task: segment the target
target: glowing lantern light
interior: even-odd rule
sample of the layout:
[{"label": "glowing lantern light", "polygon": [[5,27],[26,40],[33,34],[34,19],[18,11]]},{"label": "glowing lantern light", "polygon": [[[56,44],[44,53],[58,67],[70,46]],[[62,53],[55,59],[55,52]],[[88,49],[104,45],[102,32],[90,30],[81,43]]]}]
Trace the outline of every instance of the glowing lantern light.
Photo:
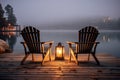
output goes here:
[{"label": "glowing lantern light", "polygon": [[61,46],[63,45],[59,42],[57,46],[55,48],[55,60],[64,60],[64,46]]}]

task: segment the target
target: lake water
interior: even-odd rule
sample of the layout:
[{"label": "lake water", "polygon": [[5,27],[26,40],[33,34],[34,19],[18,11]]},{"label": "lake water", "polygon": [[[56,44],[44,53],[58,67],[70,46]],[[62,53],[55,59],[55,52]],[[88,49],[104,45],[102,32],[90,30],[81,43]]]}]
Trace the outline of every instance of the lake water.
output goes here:
[{"label": "lake water", "polygon": [[[120,57],[120,31],[106,30],[103,31],[102,29],[100,32],[100,34],[97,39],[97,41],[101,42],[100,43],[97,47],[97,52],[95,53],[105,53],[118,57]],[[48,41],[53,40],[54,42],[52,49],[53,49],[53,54],[54,52],[54,48],[57,44],[59,42],[63,42],[61,43],[65,46],[66,54],[68,54],[68,43],[67,45],[66,41],[76,41],[74,42],[78,41],[78,31],[72,30],[42,30],[41,33],[41,41]],[[21,46],[20,42],[23,41],[22,36],[20,35],[16,36],[10,36],[5,38],[5,39],[9,44],[12,49],[13,49],[13,53],[16,54],[24,54],[24,49],[22,45]],[[3,39],[3,36],[2,37]]]}]

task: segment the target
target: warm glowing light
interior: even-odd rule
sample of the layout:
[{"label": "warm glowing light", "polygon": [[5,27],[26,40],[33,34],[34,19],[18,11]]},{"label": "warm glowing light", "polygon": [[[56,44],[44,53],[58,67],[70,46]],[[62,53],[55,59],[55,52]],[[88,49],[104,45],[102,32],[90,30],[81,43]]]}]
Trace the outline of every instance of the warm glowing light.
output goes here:
[{"label": "warm glowing light", "polygon": [[57,55],[56,53],[57,57],[62,57],[62,48],[60,48],[58,47],[56,51]]},{"label": "warm glowing light", "polygon": [[55,59],[58,60],[64,60],[64,45],[63,47],[61,43],[57,43],[59,44],[55,47]]}]

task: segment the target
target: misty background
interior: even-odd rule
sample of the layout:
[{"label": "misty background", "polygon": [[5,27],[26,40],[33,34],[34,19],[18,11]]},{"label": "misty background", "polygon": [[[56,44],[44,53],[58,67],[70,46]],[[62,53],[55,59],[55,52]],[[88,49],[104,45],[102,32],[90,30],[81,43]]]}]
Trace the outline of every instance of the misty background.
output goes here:
[{"label": "misty background", "polygon": [[[9,4],[13,7],[14,13],[17,19],[17,24],[20,25],[24,26],[25,25],[30,25],[35,26],[40,28],[38,29],[49,30],[59,29],[72,30],[77,30],[81,28],[79,27],[84,27],[88,25],[92,25],[97,27],[101,29],[120,29],[120,9],[120,0],[0,0],[1,5],[2,3],[3,8],[8,4]],[[5,14],[4,16],[6,16]]]}]

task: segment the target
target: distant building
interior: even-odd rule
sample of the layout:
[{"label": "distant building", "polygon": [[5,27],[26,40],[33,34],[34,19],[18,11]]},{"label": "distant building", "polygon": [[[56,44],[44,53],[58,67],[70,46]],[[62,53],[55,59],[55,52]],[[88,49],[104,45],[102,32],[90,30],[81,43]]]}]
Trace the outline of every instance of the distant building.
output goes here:
[{"label": "distant building", "polygon": [[111,19],[108,15],[108,17],[104,17],[103,22],[105,23],[111,21]]}]

